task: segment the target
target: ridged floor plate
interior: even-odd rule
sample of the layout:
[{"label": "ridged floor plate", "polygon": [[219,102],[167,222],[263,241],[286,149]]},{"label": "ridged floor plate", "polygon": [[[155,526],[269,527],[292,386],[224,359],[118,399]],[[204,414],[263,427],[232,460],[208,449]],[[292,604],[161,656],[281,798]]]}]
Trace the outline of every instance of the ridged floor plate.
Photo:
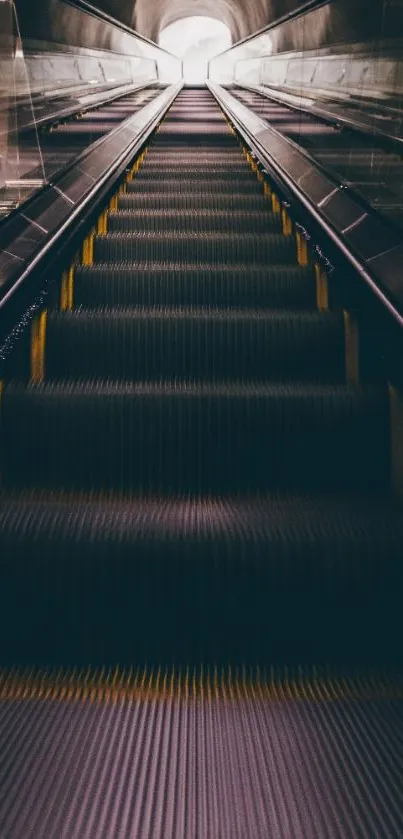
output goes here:
[{"label": "ridged floor plate", "polygon": [[[91,683],[91,673],[81,690],[73,676],[54,697],[50,681],[40,679],[35,691],[31,689],[33,678],[0,687],[0,781],[2,789],[0,804],[0,830],[7,839],[188,839],[367,839],[392,839],[402,836],[403,721],[401,692],[391,690],[391,697],[378,698],[376,689],[358,691],[358,698],[351,698],[348,685],[304,684],[303,690],[270,685],[260,678],[250,682],[227,678],[224,685],[212,679],[194,693],[190,679],[172,684],[169,673],[144,673],[126,677],[130,687],[123,689],[124,675],[116,673],[102,691]],[[297,699],[281,698],[295,691]]]}]

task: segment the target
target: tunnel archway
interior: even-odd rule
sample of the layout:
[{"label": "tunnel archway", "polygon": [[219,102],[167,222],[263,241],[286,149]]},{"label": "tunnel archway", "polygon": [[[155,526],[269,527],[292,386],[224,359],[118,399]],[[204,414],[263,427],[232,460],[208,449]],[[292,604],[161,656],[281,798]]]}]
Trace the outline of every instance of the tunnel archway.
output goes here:
[{"label": "tunnel archway", "polygon": [[159,35],[159,45],[182,58],[185,83],[190,84],[203,84],[207,75],[208,61],[214,56],[231,46],[232,41],[231,32],[227,25],[215,18],[204,16],[191,16],[175,21],[164,28]]}]

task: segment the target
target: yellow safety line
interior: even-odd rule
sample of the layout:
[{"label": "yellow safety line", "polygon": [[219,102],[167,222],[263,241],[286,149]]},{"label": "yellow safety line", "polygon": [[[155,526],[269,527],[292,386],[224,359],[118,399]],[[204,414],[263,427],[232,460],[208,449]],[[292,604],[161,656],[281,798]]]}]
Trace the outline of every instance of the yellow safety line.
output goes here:
[{"label": "yellow safety line", "polygon": [[348,384],[355,385],[359,383],[360,366],[359,349],[359,338],[358,327],[355,319],[350,312],[344,310],[345,342],[345,364],[346,380]]},{"label": "yellow safety line", "polygon": [[319,263],[315,263],[316,290],[317,308],[321,311],[327,311],[329,307],[328,281],[326,273],[325,273]]},{"label": "yellow safety line", "polygon": [[68,270],[63,272],[62,278],[61,289],[61,298],[60,307],[62,311],[73,310],[74,287],[74,264]]},{"label": "yellow safety line", "polygon": [[94,261],[94,231],[92,231],[86,238],[83,243],[82,254],[82,265],[92,265]]},{"label": "yellow safety line", "polygon": [[116,193],[111,199],[110,201],[109,208],[112,211],[116,211],[118,208],[118,194]]},{"label": "yellow safety line", "polygon": [[292,234],[292,221],[290,216],[285,207],[282,207],[281,213],[282,217],[282,225],[283,233],[286,237]]},{"label": "yellow safety line", "polygon": [[101,235],[107,233],[107,229],[108,211],[107,209],[104,209],[98,219],[96,229],[97,234]]},{"label": "yellow safety line", "polygon": [[257,669],[247,673],[244,667],[233,672],[230,668],[221,668],[221,673],[215,666],[213,671],[186,667],[185,672],[178,672],[144,667],[142,674],[137,670],[124,670],[117,667],[109,672],[88,670],[57,671],[53,673],[29,670],[0,671],[0,700],[27,699],[85,701],[98,702],[182,700],[189,701],[219,701],[230,702],[260,698],[271,701],[304,701],[329,702],[341,700],[398,699],[403,698],[403,683],[379,677],[345,679],[341,677],[321,677],[311,673],[290,678],[286,667],[281,678],[275,678],[271,667],[270,675]]},{"label": "yellow safety line", "polygon": [[271,188],[270,184],[265,180],[263,186],[263,192],[265,197],[270,198],[271,198],[272,191]]},{"label": "yellow safety line", "polygon": [[390,452],[391,478],[392,488],[398,498],[403,500],[403,395],[401,391],[390,383],[388,386],[390,405]]},{"label": "yellow safety line", "polygon": [[281,204],[279,199],[276,193],[272,192],[271,194],[271,198],[272,212],[278,215],[281,213]]},{"label": "yellow safety line", "polygon": [[31,380],[35,383],[39,383],[43,381],[45,376],[45,353],[46,335],[47,313],[45,309],[40,315],[33,320],[31,332]]},{"label": "yellow safety line", "polygon": [[297,255],[298,265],[305,266],[309,264],[309,260],[308,245],[306,240],[304,236],[299,232],[296,233]]}]

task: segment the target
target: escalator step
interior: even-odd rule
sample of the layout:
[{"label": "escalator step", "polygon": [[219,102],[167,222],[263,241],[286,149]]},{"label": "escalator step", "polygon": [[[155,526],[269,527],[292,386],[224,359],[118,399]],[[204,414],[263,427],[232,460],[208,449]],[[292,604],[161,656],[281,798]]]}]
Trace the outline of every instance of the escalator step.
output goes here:
[{"label": "escalator step", "polygon": [[185,148],[170,151],[166,147],[163,151],[151,145],[144,165],[148,167],[158,167],[160,171],[164,171],[172,166],[183,165],[188,168],[192,166],[209,167],[211,166],[215,168],[219,165],[225,168],[245,168],[245,160],[241,157],[239,148],[232,150],[228,149],[224,152],[216,151],[212,149],[203,149],[199,148],[192,150]]},{"label": "escalator step", "polygon": [[[54,839],[64,836],[69,825],[68,839],[133,839],[180,839],[184,837],[217,839],[290,839],[336,837],[340,839],[390,839],[403,835],[398,789],[403,767],[400,746],[402,738],[401,701],[360,700],[316,701],[315,692],[302,701],[272,701],[260,683],[247,686],[227,674],[198,701],[187,697],[194,677],[191,671],[186,684],[170,693],[171,673],[145,670],[136,674],[136,686],[145,681],[145,688],[132,690],[130,699],[115,699],[112,686],[99,693],[111,699],[77,702],[68,679],[61,700],[4,702],[0,728],[0,746],[7,757],[10,791],[1,801],[0,817],[7,838]],[[63,795],[54,793],[55,779],[63,778]],[[36,769],[32,769],[31,754],[37,755]]]},{"label": "escalator step", "polygon": [[262,211],[269,215],[269,204],[262,194],[258,194],[216,194],[210,191],[194,193],[190,192],[178,194],[160,191],[152,193],[138,191],[137,193],[130,192],[129,194],[118,196],[118,210],[137,210],[143,208],[147,210],[158,209],[169,211],[173,209],[179,212],[187,209],[197,211],[217,210],[231,212],[235,211],[244,212]]},{"label": "escalator step", "polygon": [[235,237],[231,234],[225,233],[218,234],[212,233],[180,232],[175,234],[147,232],[142,231],[137,233],[113,233],[96,236],[94,242],[94,253],[95,261],[106,262],[119,262],[171,260],[175,262],[186,260],[193,263],[204,262],[215,263],[270,264],[294,263],[296,258],[295,242],[292,237],[285,237],[280,234],[240,234]]},{"label": "escalator step", "polygon": [[241,182],[252,182],[256,187],[256,177],[248,166],[242,165],[240,169],[235,171],[227,168],[219,167],[214,170],[209,167],[201,168],[200,166],[182,167],[179,162],[175,167],[171,166],[166,174],[163,170],[152,167],[147,163],[136,173],[134,181],[159,178],[163,180],[167,179],[172,182],[185,180],[189,182],[196,181],[202,183],[206,179],[214,179],[218,183],[228,181],[236,186]]},{"label": "escalator step", "polygon": [[201,232],[211,232],[222,231],[226,233],[236,232],[242,234],[249,231],[262,232],[282,232],[281,216],[270,212],[234,210],[230,212],[202,209],[198,209],[197,213],[184,214],[182,210],[173,209],[153,210],[135,209],[137,210],[121,210],[109,213],[108,222],[108,228],[111,233],[118,232],[135,231],[174,232],[178,231]]},{"label": "escalator step", "polygon": [[[71,496],[65,493],[52,495],[27,493],[17,497],[0,493],[0,525],[5,547],[19,552],[29,543],[32,556],[40,556],[46,545],[49,559],[66,545],[66,551],[77,559],[77,569],[66,567],[65,573],[78,573],[86,554],[98,556],[105,544],[104,561],[117,576],[121,574],[114,560],[129,548],[154,545],[149,568],[152,575],[151,559],[167,550],[171,564],[179,561],[174,552],[181,550],[201,563],[199,571],[211,577],[224,570],[228,558],[235,569],[240,574],[247,553],[247,575],[275,580],[288,590],[295,586],[309,588],[314,581],[346,595],[345,583],[356,587],[371,586],[376,576],[378,585],[386,589],[402,576],[401,547],[403,536],[403,519],[399,506],[381,498],[344,494],[329,497],[274,494],[257,497],[197,498],[179,497],[144,499],[136,497],[109,498],[93,495]],[[215,549],[218,562],[216,566],[203,564],[202,556],[211,554]],[[382,545],[394,562],[385,567]],[[62,563],[57,571],[64,572]]]},{"label": "escalator step", "polygon": [[[0,614],[0,660],[42,662],[100,664],[119,662],[246,661],[337,662],[342,643],[344,666],[359,655],[363,664],[368,654],[381,665],[397,661],[400,653],[399,621],[402,584],[401,552],[403,521],[397,507],[387,506],[381,499],[355,496],[325,500],[317,497],[187,498],[148,498],[57,495],[54,490],[48,495],[0,496],[0,525],[2,532],[2,560],[0,571],[3,604]],[[385,570],[385,550],[389,561]]]},{"label": "escalator step", "polygon": [[223,121],[219,120],[206,124],[205,120],[199,122],[195,122],[193,126],[189,124],[189,120],[183,119],[172,123],[165,121],[161,126],[158,135],[158,142],[161,143],[165,138],[171,143],[176,135],[181,144],[188,144],[197,141],[203,144],[212,144],[216,145],[217,141],[222,145],[234,146],[236,142]]},{"label": "escalator step", "polygon": [[126,187],[128,193],[152,193],[165,191],[172,194],[195,194],[209,192],[214,195],[262,194],[263,190],[256,178],[249,178],[239,182],[234,182],[234,178],[220,181],[213,178],[205,178],[193,181],[185,178],[178,183],[178,179],[172,179],[167,175],[145,179],[134,178],[134,180],[127,183]]},{"label": "escalator step", "polygon": [[304,381],[343,382],[345,363],[343,315],[315,312],[273,312],[265,310],[233,310],[161,307],[157,308],[81,310],[70,313],[49,312],[46,345],[46,376],[50,378],[95,378],[157,381],[163,379],[225,380],[282,379]]},{"label": "escalator step", "polygon": [[297,491],[335,491],[349,486],[351,490],[382,491],[389,483],[388,423],[389,415],[386,390],[375,388],[355,388],[344,386],[249,384],[233,383],[217,384],[185,382],[137,383],[96,381],[24,386],[12,383],[5,386],[2,399],[3,484],[70,490],[97,489],[150,493],[231,494],[279,489]]},{"label": "escalator step", "polygon": [[207,147],[204,149],[198,148],[194,150],[185,148],[178,150],[177,146],[173,147],[171,151],[166,145],[162,150],[150,143],[149,150],[149,156],[146,161],[149,166],[153,161],[155,165],[161,165],[165,166],[172,165],[184,164],[188,166],[192,164],[199,165],[213,165],[214,167],[220,164],[231,167],[234,165],[239,166],[245,166],[245,161],[240,153],[240,148],[228,149],[224,151],[217,150]]},{"label": "escalator step", "polygon": [[203,266],[169,262],[106,265],[78,266],[75,271],[74,300],[76,306],[164,305],[206,305],[233,308],[242,307],[283,308],[289,310],[314,308],[316,304],[316,290],[313,268],[287,265],[254,266],[224,265],[207,264]]}]

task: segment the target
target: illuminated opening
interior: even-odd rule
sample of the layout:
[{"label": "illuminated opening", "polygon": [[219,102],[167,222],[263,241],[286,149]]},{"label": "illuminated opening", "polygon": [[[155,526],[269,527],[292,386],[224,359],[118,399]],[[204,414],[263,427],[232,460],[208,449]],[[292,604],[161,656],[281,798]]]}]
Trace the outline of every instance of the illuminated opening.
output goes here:
[{"label": "illuminated opening", "polygon": [[214,56],[231,46],[232,40],[229,28],[223,23],[213,18],[198,16],[193,16],[179,20],[163,29],[159,37],[159,45],[182,58],[184,79],[186,84],[202,84],[206,81],[208,61]]}]

